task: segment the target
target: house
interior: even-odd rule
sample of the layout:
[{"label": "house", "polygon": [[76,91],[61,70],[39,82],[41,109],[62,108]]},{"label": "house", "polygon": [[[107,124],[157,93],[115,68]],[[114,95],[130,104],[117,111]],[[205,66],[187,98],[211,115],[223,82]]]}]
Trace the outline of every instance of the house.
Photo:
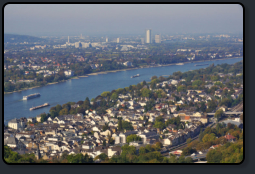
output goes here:
[{"label": "house", "polygon": [[20,119],[15,119],[17,118],[10,120],[8,123],[8,127],[12,128],[13,129],[17,129],[15,130],[19,129],[23,129],[25,126],[25,122],[24,122]]},{"label": "house", "polygon": [[39,114],[37,117],[36,115],[36,120],[37,122],[41,122],[41,116]]},{"label": "house", "polygon": [[171,134],[170,136],[164,139],[163,140],[163,145],[166,146],[170,145],[174,145],[178,144],[179,140],[179,135],[177,134]]},{"label": "house", "polygon": [[128,135],[135,134],[137,134],[137,131],[127,131],[129,132],[121,133],[117,136],[115,136],[115,144],[126,143],[126,139]]},{"label": "house", "polygon": [[226,141],[233,142],[237,139],[236,138],[228,133],[228,135],[223,136],[228,140]]},{"label": "house", "polygon": [[31,117],[27,119],[27,122],[35,123],[36,120],[34,120],[36,119]]},{"label": "house", "polygon": [[158,139],[159,137],[159,136],[156,131],[149,131],[151,132],[143,133],[138,133],[137,135],[141,137],[144,144],[146,144],[147,140],[147,139],[152,138]]},{"label": "house", "polygon": [[82,149],[93,149],[93,144],[90,142],[84,142],[82,145]]},{"label": "house", "polygon": [[207,124],[208,123],[208,119],[206,115],[202,115],[204,116],[201,116],[200,120],[203,124]]},{"label": "house", "polygon": [[228,106],[227,108],[224,104],[224,106],[222,106],[217,110],[221,109],[225,112],[228,110]]},{"label": "house", "polygon": [[71,70],[67,70],[65,71],[64,72],[65,76],[70,77],[74,75],[74,72]]},{"label": "house", "polygon": [[34,139],[35,135],[34,136],[34,132],[21,132],[17,133],[15,137],[18,139],[20,139],[20,137],[23,137],[30,138]]},{"label": "house", "polygon": [[4,145],[6,145],[12,148],[15,148],[17,146],[18,140],[14,137],[7,137],[7,139],[4,139]]},{"label": "house", "polygon": [[109,147],[108,150],[108,157],[110,158],[115,155],[120,155],[122,151],[120,146],[116,146],[114,147]]}]

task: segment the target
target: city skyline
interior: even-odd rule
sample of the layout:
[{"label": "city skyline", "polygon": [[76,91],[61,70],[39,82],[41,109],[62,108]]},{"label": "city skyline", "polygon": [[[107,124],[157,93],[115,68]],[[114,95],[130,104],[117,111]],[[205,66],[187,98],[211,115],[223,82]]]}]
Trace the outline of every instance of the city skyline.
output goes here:
[{"label": "city skyline", "polygon": [[53,5],[17,4],[10,4],[4,7],[4,32],[7,33],[39,36],[46,35],[71,35],[69,36],[82,34],[85,35],[143,35],[144,28],[150,28],[156,33],[166,34],[189,33],[238,33],[242,32],[243,24],[243,10],[240,4],[130,4],[126,5],[114,4],[102,4],[98,5],[92,4],[74,4],[70,5],[64,4]]}]

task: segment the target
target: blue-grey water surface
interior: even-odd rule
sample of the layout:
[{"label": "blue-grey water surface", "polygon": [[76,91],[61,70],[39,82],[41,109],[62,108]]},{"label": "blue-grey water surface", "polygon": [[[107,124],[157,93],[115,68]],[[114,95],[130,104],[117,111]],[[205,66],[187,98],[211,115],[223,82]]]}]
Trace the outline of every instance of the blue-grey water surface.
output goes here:
[{"label": "blue-grey water surface", "polygon": [[[202,66],[193,66],[196,64],[202,64],[206,63],[210,64],[214,63],[215,65],[225,63],[232,64],[242,60],[244,58],[234,58],[236,59],[216,60],[197,63],[189,63],[182,65],[176,65],[157,67],[138,69],[125,71],[121,71],[114,73],[102,74],[96,75],[92,75],[88,77],[83,77],[78,79],[74,79],[63,82],[56,84],[22,91],[4,95],[4,121],[5,123],[11,119],[15,118],[26,117],[34,117],[39,114],[44,112],[48,114],[50,107],[60,104],[61,105],[70,101],[75,102],[82,100],[84,101],[87,96],[89,99],[94,98],[99,95],[104,91],[111,91],[114,89],[127,87],[127,86],[136,84],[144,80],[149,81],[152,76],[170,75],[174,72],[179,71],[183,72],[207,67],[210,65]],[[35,93],[39,93],[42,95],[40,97],[32,99],[25,101],[22,100],[23,96],[26,96]],[[30,111],[29,108],[40,105],[48,102],[51,106],[43,108],[36,110]],[[140,73],[140,77],[130,78],[132,76]]]}]

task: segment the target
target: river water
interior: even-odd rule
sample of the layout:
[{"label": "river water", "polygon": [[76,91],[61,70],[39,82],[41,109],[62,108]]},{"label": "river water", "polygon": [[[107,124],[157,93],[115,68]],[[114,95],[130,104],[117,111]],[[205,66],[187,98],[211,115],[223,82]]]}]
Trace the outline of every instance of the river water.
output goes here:
[{"label": "river water", "polygon": [[[82,100],[84,101],[87,96],[89,99],[94,98],[99,95],[104,91],[111,91],[114,89],[122,88],[142,82],[144,80],[149,81],[152,76],[170,75],[174,72],[179,71],[184,72],[197,69],[208,67],[210,64],[214,63],[215,65],[224,63],[233,64],[239,61],[243,60],[243,58],[234,58],[236,59],[216,60],[212,60],[212,61],[188,63],[183,65],[176,65],[157,67],[138,69],[133,70],[121,71],[114,73],[102,74],[96,75],[92,75],[88,77],[83,77],[78,79],[74,79],[59,83],[55,84],[27,90],[22,91],[4,95],[4,122],[6,123],[10,120],[14,118],[27,117],[34,117],[44,112],[48,114],[50,107],[60,104],[61,105],[70,101],[75,102]],[[40,97],[32,99],[25,101],[22,100],[23,96],[26,96],[35,93],[39,93],[42,95]],[[48,102],[51,106],[31,111],[28,109],[34,106],[41,105]],[[203,66],[193,66],[196,64],[204,64],[208,63],[209,65]],[[140,77],[130,78],[132,76],[140,73]]]}]

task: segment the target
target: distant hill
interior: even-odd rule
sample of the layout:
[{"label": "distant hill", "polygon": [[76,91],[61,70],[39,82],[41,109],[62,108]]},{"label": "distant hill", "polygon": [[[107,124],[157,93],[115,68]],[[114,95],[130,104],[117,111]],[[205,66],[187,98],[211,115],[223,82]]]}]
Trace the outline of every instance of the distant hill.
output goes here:
[{"label": "distant hill", "polygon": [[17,43],[23,42],[21,43],[26,42],[40,42],[45,40],[45,39],[37,37],[25,35],[8,34],[7,34],[4,34],[4,43],[8,43],[7,42],[11,43],[15,43],[19,42]]}]

